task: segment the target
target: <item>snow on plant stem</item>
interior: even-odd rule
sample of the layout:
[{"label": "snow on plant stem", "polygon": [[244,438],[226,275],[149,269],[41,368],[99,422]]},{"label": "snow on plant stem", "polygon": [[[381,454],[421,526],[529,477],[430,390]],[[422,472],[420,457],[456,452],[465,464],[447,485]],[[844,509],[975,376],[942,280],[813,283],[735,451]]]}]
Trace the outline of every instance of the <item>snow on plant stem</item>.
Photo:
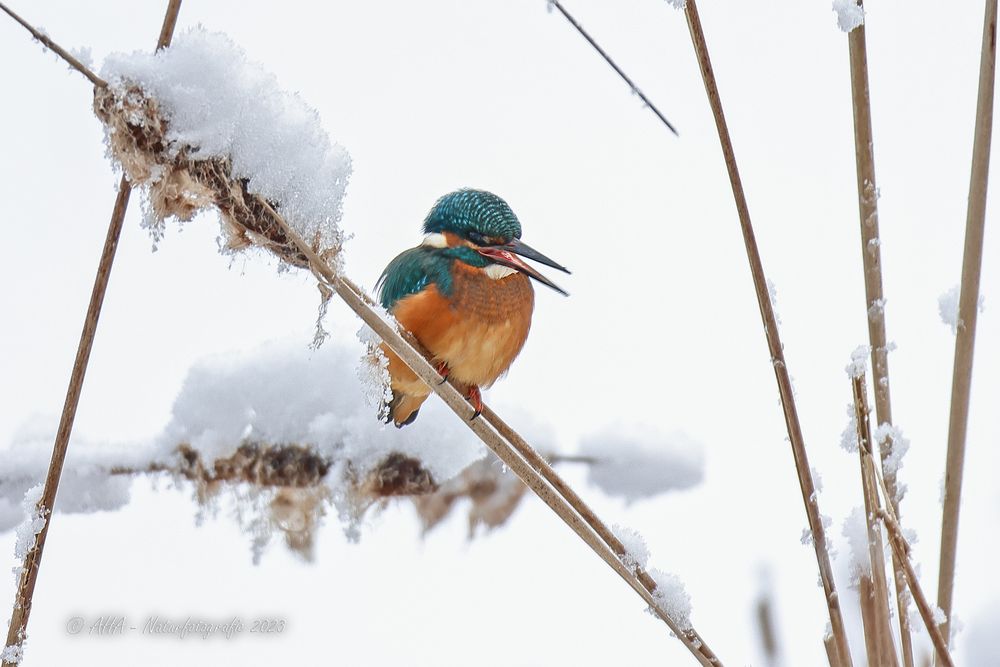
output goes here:
[{"label": "snow on plant stem", "polygon": [[[939,314],[942,322],[950,326],[953,334],[957,334],[958,330],[963,324],[960,319],[959,314],[959,309],[960,287],[957,285],[949,290],[941,294],[938,299]],[[984,311],[984,298],[981,294],[978,300],[977,307],[979,312]]]},{"label": "snow on plant stem", "polygon": [[233,179],[246,179],[248,191],[280,205],[281,214],[302,237],[321,248],[340,248],[345,238],[339,226],[346,188],[351,172],[351,160],[345,149],[330,140],[322,126],[317,112],[298,96],[282,90],[274,76],[255,63],[228,36],[195,27],[177,36],[170,47],[154,53],[109,54],[100,74],[115,89],[127,90],[133,84],[154,100],[167,123],[167,153],[175,156],[185,150],[193,159],[220,158],[230,160]]},{"label": "snow on plant stem", "polygon": [[[676,575],[656,569],[652,569],[649,574],[656,583],[656,588],[652,595],[659,606],[681,630],[688,630],[692,628],[690,617],[692,609],[690,597],[686,590],[682,581]],[[656,615],[650,608],[649,613]]]},{"label": "snow on plant stem", "polygon": [[[17,565],[11,569],[14,576],[15,586],[19,586],[21,579],[27,554],[35,547],[38,536],[45,527],[45,520],[48,510],[43,506],[39,505],[44,489],[44,483],[38,483],[25,492],[22,502],[25,517],[16,530],[15,549],[14,554]],[[20,663],[23,658],[23,649],[24,635],[20,634],[17,642],[6,646],[0,652],[0,661],[5,663],[16,664]]]},{"label": "snow on plant stem", "polygon": [[857,586],[860,576],[872,576],[869,548],[869,539],[865,511],[863,507],[855,507],[843,522],[842,533],[848,544],[849,563],[852,586]]},{"label": "snow on plant stem", "polygon": [[845,371],[851,378],[858,378],[863,376],[867,369],[868,360],[871,353],[871,347],[866,345],[860,345],[851,354],[851,362],[845,367]]},{"label": "snow on plant stem", "polygon": [[[25,513],[25,518],[16,530],[15,553],[15,560],[22,564],[27,554],[35,545],[37,536],[45,526],[45,517],[47,510],[43,507],[38,506],[44,490],[44,483],[38,483],[27,491],[24,495],[22,506]],[[16,566],[14,570],[15,578],[19,578],[22,570],[21,566]]]},{"label": "snow on plant stem", "polygon": [[612,527],[612,532],[625,548],[625,552],[621,558],[624,565],[634,572],[638,569],[645,569],[649,559],[649,549],[643,537],[636,531],[630,528],[615,524]]},{"label": "snow on plant stem", "polygon": [[840,447],[849,453],[857,453],[858,449],[858,436],[857,431],[858,427],[857,418],[853,404],[848,404],[846,410],[848,418],[848,422],[841,434]]},{"label": "snow on plant stem", "polygon": [[[348,463],[353,473],[362,477],[394,452],[419,460],[438,483],[449,479],[486,454],[484,449],[457,420],[440,418],[421,419],[403,431],[383,426],[366,403],[356,370],[356,348],[330,344],[314,352],[295,345],[273,344],[242,355],[219,357],[198,363],[189,372],[173,405],[171,419],[158,439],[161,458],[170,455],[178,443],[187,443],[208,462],[230,456],[243,441],[306,444],[326,459]],[[433,414],[444,408],[432,401],[425,407]],[[328,483],[335,486],[343,482],[338,476],[328,476]]]},{"label": "snow on plant stem", "polygon": [[[647,572],[657,586],[652,595],[656,603],[681,630],[689,630],[692,626],[690,618],[691,612],[691,600],[681,579],[675,575],[655,568]],[[625,548],[625,552],[621,557],[622,563],[634,573],[646,570],[650,555],[647,543],[638,532],[630,528],[616,524],[612,525],[612,532]],[[651,607],[646,610],[655,617],[659,615]]]},{"label": "snow on plant stem", "polygon": [[776,323],[780,326],[782,323],[780,315],[777,309],[777,288],[775,284],[772,280],[768,279],[766,282],[768,295],[774,315]]},{"label": "snow on plant stem", "polygon": [[21,644],[15,644],[4,647],[0,654],[0,661],[13,664],[19,664],[23,658],[23,648]]},{"label": "snow on plant stem", "polygon": [[899,428],[890,424],[884,423],[875,428],[872,436],[875,443],[881,448],[887,443],[891,445],[891,450],[882,463],[884,473],[888,475],[896,475],[902,466],[902,460],[909,448],[910,443]]},{"label": "snow on plant stem", "polygon": [[838,26],[843,32],[848,33],[864,24],[865,18],[865,11],[857,2],[857,0],[833,0],[832,9],[837,15]]}]

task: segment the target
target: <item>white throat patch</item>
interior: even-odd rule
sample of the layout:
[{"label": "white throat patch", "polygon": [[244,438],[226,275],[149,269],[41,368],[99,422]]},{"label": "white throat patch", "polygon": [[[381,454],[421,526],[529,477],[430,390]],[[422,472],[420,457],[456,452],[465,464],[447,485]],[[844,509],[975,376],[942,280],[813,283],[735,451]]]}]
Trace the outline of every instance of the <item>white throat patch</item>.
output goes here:
[{"label": "white throat patch", "polygon": [[487,276],[492,279],[497,280],[504,278],[517,272],[516,270],[510,267],[497,264],[491,264],[484,268],[484,270]]},{"label": "white throat patch", "polygon": [[433,233],[425,235],[421,245],[437,248],[444,248],[448,247],[448,243],[446,237],[440,233]]}]

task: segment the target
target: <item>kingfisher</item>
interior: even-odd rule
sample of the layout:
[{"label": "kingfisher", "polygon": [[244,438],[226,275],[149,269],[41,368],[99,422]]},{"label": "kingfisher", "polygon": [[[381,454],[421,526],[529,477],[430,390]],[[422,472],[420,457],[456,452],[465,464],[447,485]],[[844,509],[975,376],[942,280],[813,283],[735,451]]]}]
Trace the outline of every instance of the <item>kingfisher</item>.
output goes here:
[{"label": "kingfisher", "polygon": [[[418,246],[405,251],[390,262],[377,283],[381,305],[429,351],[443,382],[450,378],[457,383],[475,410],[474,419],[483,408],[480,388],[487,388],[508,370],[525,343],[530,327],[535,297],[530,277],[568,297],[568,293],[520,258],[527,258],[569,274],[566,268],[521,241],[521,223],[503,198],[483,190],[463,189],[445,195],[436,202],[423,223],[424,241]],[[392,393],[384,418],[400,428],[413,422],[431,389],[383,343],[382,350],[387,357]]]}]

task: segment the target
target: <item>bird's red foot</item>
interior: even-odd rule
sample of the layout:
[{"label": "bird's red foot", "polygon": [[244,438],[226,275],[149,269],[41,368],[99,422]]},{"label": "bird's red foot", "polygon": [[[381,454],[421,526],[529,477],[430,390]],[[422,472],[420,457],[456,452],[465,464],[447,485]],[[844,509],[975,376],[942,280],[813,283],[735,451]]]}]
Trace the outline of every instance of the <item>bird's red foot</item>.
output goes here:
[{"label": "bird's red foot", "polygon": [[440,360],[435,368],[436,371],[442,378],[438,385],[442,385],[447,381],[449,376],[450,370],[446,362]]},{"label": "bird's red foot", "polygon": [[479,387],[475,385],[471,385],[467,390],[466,395],[466,399],[470,401],[475,411],[470,421],[474,420],[481,415],[483,408],[483,403]]}]

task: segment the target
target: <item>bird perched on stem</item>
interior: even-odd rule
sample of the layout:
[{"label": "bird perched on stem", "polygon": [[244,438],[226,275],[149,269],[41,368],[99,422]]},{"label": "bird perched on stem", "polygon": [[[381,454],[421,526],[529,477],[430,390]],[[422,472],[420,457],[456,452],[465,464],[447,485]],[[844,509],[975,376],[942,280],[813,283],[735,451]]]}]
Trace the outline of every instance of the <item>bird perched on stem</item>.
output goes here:
[{"label": "bird perched on stem", "polygon": [[[521,241],[521,224],[505,200],[487,191],[464,189],[440,197],[423,223],[424,242],[400,254],[389,264],[379,280],[380,302],[430,352],[444,381],[450,377],[462,388],[478,414],[482,411],[481,387],[489,387],[504,374],[522,349],[530,327],[535,296],[529,276],[563,294],[567,293],[520,258],[527,258],[568,273],[565,268]],[[382,349],[389,361],[392,395],[386,418],[399,427],[412,423],[431,390],[404,362],[383,344]]]}]

